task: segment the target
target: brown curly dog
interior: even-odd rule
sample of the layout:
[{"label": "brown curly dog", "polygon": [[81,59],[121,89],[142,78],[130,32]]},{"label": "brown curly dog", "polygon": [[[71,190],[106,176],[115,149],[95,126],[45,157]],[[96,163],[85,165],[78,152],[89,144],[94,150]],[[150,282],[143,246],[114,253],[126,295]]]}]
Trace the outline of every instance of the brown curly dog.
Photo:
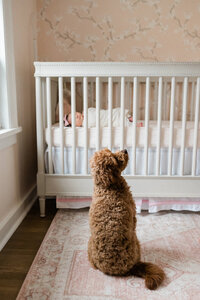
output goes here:
[{"label": "brown curly dog", "polygon": [[124,150],[114,153],[107,149],[104,149],[95,153],[90,162],[92,175],[94,180],[94,188],[93,199],[89,213],[91,236],[88,245],[88,258],[93,267],[98,269],[104,273],[110,275],[133,275],[141,277],[145,279],[145,283],[147,288],[152,290],[157,288],[163,281],[165,277],[164,271],[154,264],[141,261],[140,245],[136,235],[136,209],[130,189],[121,173],[126,168],[128,161],[128,151]]}]

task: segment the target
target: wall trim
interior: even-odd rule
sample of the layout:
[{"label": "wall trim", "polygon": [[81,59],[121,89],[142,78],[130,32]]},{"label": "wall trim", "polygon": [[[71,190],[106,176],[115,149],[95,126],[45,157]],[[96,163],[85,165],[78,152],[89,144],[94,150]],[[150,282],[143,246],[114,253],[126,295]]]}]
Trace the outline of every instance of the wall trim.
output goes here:
[{"label": "wall trim", "polygon": [[1,76],[1,81],[2,81],[0,93],[2,98],[1,109],[2,111],[1,116],[2,128],[14,128],[18,127],[17,106],[16,80],[15,67],[14,44],[13,19],[14,12],[12,10],[12,0],[0,0],[0,20],[2,29],[0,32],[1,42],[1,46],[0,53],[2,69]]},{"label": "wall trim", "polygon": [[0,222],[0,251],[1,251],[15,231],[21,223],[29,211],[36,200],[37,198],[37,191],[36,184],[33,185],[33,186],[28,192],[20,203],[14,207],[11,211],[7,216],[7,217]]},{"label": "wall trim", "polygon": [[17,134],[21,132],[22,130],[22,128],[21,127],[17,127],[19,128],[7,129],[0,130],[0,150],[2,150],[11,146],[17,142]]}]

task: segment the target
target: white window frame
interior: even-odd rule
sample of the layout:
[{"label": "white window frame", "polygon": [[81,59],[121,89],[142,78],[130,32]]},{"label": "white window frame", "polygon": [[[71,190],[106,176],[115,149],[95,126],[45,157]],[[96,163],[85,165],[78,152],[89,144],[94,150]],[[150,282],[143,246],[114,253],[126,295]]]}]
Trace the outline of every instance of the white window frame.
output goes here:
[{"label": "white window frame", "polygon": [[22,128],[18,126],[17,109],[16,81],[15,74],[14,44],[13,37],[12,7],[12,0],[0,0],[0,38],[1,42],[0,53],[0,150],[4,148],[8,147],[16,142],[16,134],[21,132]]}]

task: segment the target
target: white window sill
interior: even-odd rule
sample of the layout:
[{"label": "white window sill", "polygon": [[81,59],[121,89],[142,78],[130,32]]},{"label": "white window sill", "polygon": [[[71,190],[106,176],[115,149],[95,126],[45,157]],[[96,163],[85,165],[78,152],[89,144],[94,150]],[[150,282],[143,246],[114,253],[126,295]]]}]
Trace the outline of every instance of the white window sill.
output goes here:
[{"label": "white window sill", "polygon": [[20,127],[16,127],[18,128],[6,129],[0,129],[0,150],[4,149],[5,148],[9,147],[14,144],[15,144],[17,140],[16,137],[17,134],[22,131],[22,128]]}]

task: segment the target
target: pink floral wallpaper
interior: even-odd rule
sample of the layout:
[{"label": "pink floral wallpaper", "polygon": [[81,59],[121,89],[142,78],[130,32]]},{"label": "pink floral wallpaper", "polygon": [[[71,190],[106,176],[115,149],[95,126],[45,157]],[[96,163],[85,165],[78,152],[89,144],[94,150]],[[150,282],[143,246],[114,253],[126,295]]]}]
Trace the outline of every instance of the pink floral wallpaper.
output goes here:
[{"label": "pink floral wallpaper", "polygon": [[200,57],[200,0],[37,0],[37,34],[38,60],[45,61],[199,61]]}]

